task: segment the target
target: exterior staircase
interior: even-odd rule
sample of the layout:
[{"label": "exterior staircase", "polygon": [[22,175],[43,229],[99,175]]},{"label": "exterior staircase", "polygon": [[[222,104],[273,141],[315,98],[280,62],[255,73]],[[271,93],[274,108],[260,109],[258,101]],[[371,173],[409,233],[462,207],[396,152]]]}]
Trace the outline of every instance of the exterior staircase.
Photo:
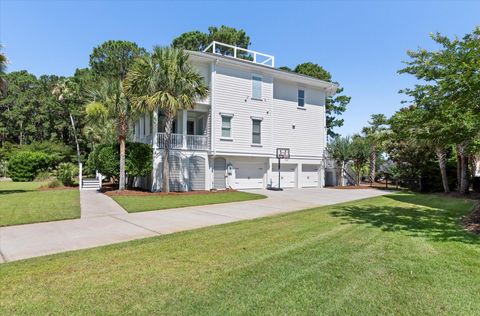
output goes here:
[{"label": "exterior staircase", "polygon": [[82,179],[82,183],[81,188],[83,190],[97,190],[101,188],[101,180],[96,178],[91,178],[93,179],[84,178],[86,179]]},{"label": "exterior staircase", "polygon": [[79,172],[78,176],[79,182],[79,189],[82,190],[99,190],[102,186],[102,181],[105,177],[102,175],[97,171],[96,173],[96,177],[94,178],[83,178],[83,164],[79,162]]}]

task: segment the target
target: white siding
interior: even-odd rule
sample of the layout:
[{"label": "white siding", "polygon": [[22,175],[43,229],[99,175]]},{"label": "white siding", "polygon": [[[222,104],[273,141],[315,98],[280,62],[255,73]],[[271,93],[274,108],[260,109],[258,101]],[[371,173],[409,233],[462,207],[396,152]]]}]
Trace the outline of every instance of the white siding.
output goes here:
[{"label": "white siding", "polygon": [[[246,71],[231,69],[218,65],[215,80],[215,113],[212,113],[212,117],[215,121],[216,135],[214,142],[215,150],[219,152],[240,153],[255,155],[265,155],[273,153],[272,117],[273,81],[271,77],[266,76],[262,76],[262,96],[263,100],[252,100],[252,73]],[[221,113],[233,114],[231,122],[231,140],[221,140]],[[261,146],[252,144],[252,118],[262,119],[261,128]],[[255,75],[262,75],[260,72]]]},{"label": "white siding", "polygon": [[[275,148],[280,147],[285,147],[290,148],[291,157],[321,157],[323,151],[325,135],[325,95],[323,91],[319,89],[315,89],[303,86],[298,86],[293,83],[277,80],[274,81],[273,118],[274,122],[273,135],[275,135],[273,145]],[[305,105],[302,109],[297,107],[298,88],[305,90]]]},{"label": "white siding", "polygon": [[[210,91],[210,84],[211,80],[211,67],[209,63],[201,63],[197,62],[193,64],[197,70],[204,79],[205,80],[205,84],[209,87],[209,91]],[[210,92],[209,93],[209,95],[204,99],[200,101],[197,102],[199,103],[206,104],[210,104]]]}]

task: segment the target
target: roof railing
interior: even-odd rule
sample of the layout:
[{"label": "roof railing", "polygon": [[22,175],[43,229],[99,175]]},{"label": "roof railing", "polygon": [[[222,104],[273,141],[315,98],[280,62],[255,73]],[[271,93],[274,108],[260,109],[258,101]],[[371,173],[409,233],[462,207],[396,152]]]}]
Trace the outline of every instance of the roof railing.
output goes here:
[{"label": "roof railing", "polygon": [[[265,65],[274,68],[275,66],[274,60],[275,58],[274,56],[243,48],[219,42],[213,40],[202,52],[209,52],[225,56],[252,62],[258,64]],[[231,54],[233,49],[233,55]]]}]

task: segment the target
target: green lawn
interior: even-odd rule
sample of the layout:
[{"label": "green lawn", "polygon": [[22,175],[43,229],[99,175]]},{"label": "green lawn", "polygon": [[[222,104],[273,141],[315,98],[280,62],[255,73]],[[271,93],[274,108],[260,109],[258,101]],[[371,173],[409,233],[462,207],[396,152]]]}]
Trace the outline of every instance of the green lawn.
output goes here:
[{"label": "green lawn", "polygon": [[80,217],[80,206],[78,189],[37,191],[37,189],[46,183],[38,182],[12,182],[2,181],[0,184],[0,226],[5,226],[57,220],[76,218]]},{"label": "green lawn", "polygon": [[480,238],[464,231],[458,224],[461,217],[472,209],[472,203],[459,199],[448,199],[435,196],[401,193],[393,195],[303,211],[279,216],[240,222],[91,249],[9,263],[1,266],[0,299],[0,314],[104,314],[108,315],[195,314],[205,315],[246,314],[425,315],[477,315],[480,308]]},{"label": "green lawn", "polygon": [[242,192],[218,192],[218,193],[184,195],[162,195],[140,196],[112,196],[112,198],[124,208],[127,212],[137,212],[175,208],[193,206],[214,204],[234,202],[261,199],[265,198],[264,195]]}]

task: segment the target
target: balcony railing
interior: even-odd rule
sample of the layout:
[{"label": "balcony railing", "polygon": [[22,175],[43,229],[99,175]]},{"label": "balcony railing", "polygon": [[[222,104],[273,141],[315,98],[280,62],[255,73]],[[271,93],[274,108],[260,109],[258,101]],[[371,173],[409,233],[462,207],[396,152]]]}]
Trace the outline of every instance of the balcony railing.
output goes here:
[{"label": "balcony railing", "polygon": [[[208,140],[207,136],[201,135],[191,135],[175,134],[171,134],[170,139],[170,149],[198,150],[208,150]],[[158,133],[158,148],[165,148],[166,140],[166,133]]]}]

